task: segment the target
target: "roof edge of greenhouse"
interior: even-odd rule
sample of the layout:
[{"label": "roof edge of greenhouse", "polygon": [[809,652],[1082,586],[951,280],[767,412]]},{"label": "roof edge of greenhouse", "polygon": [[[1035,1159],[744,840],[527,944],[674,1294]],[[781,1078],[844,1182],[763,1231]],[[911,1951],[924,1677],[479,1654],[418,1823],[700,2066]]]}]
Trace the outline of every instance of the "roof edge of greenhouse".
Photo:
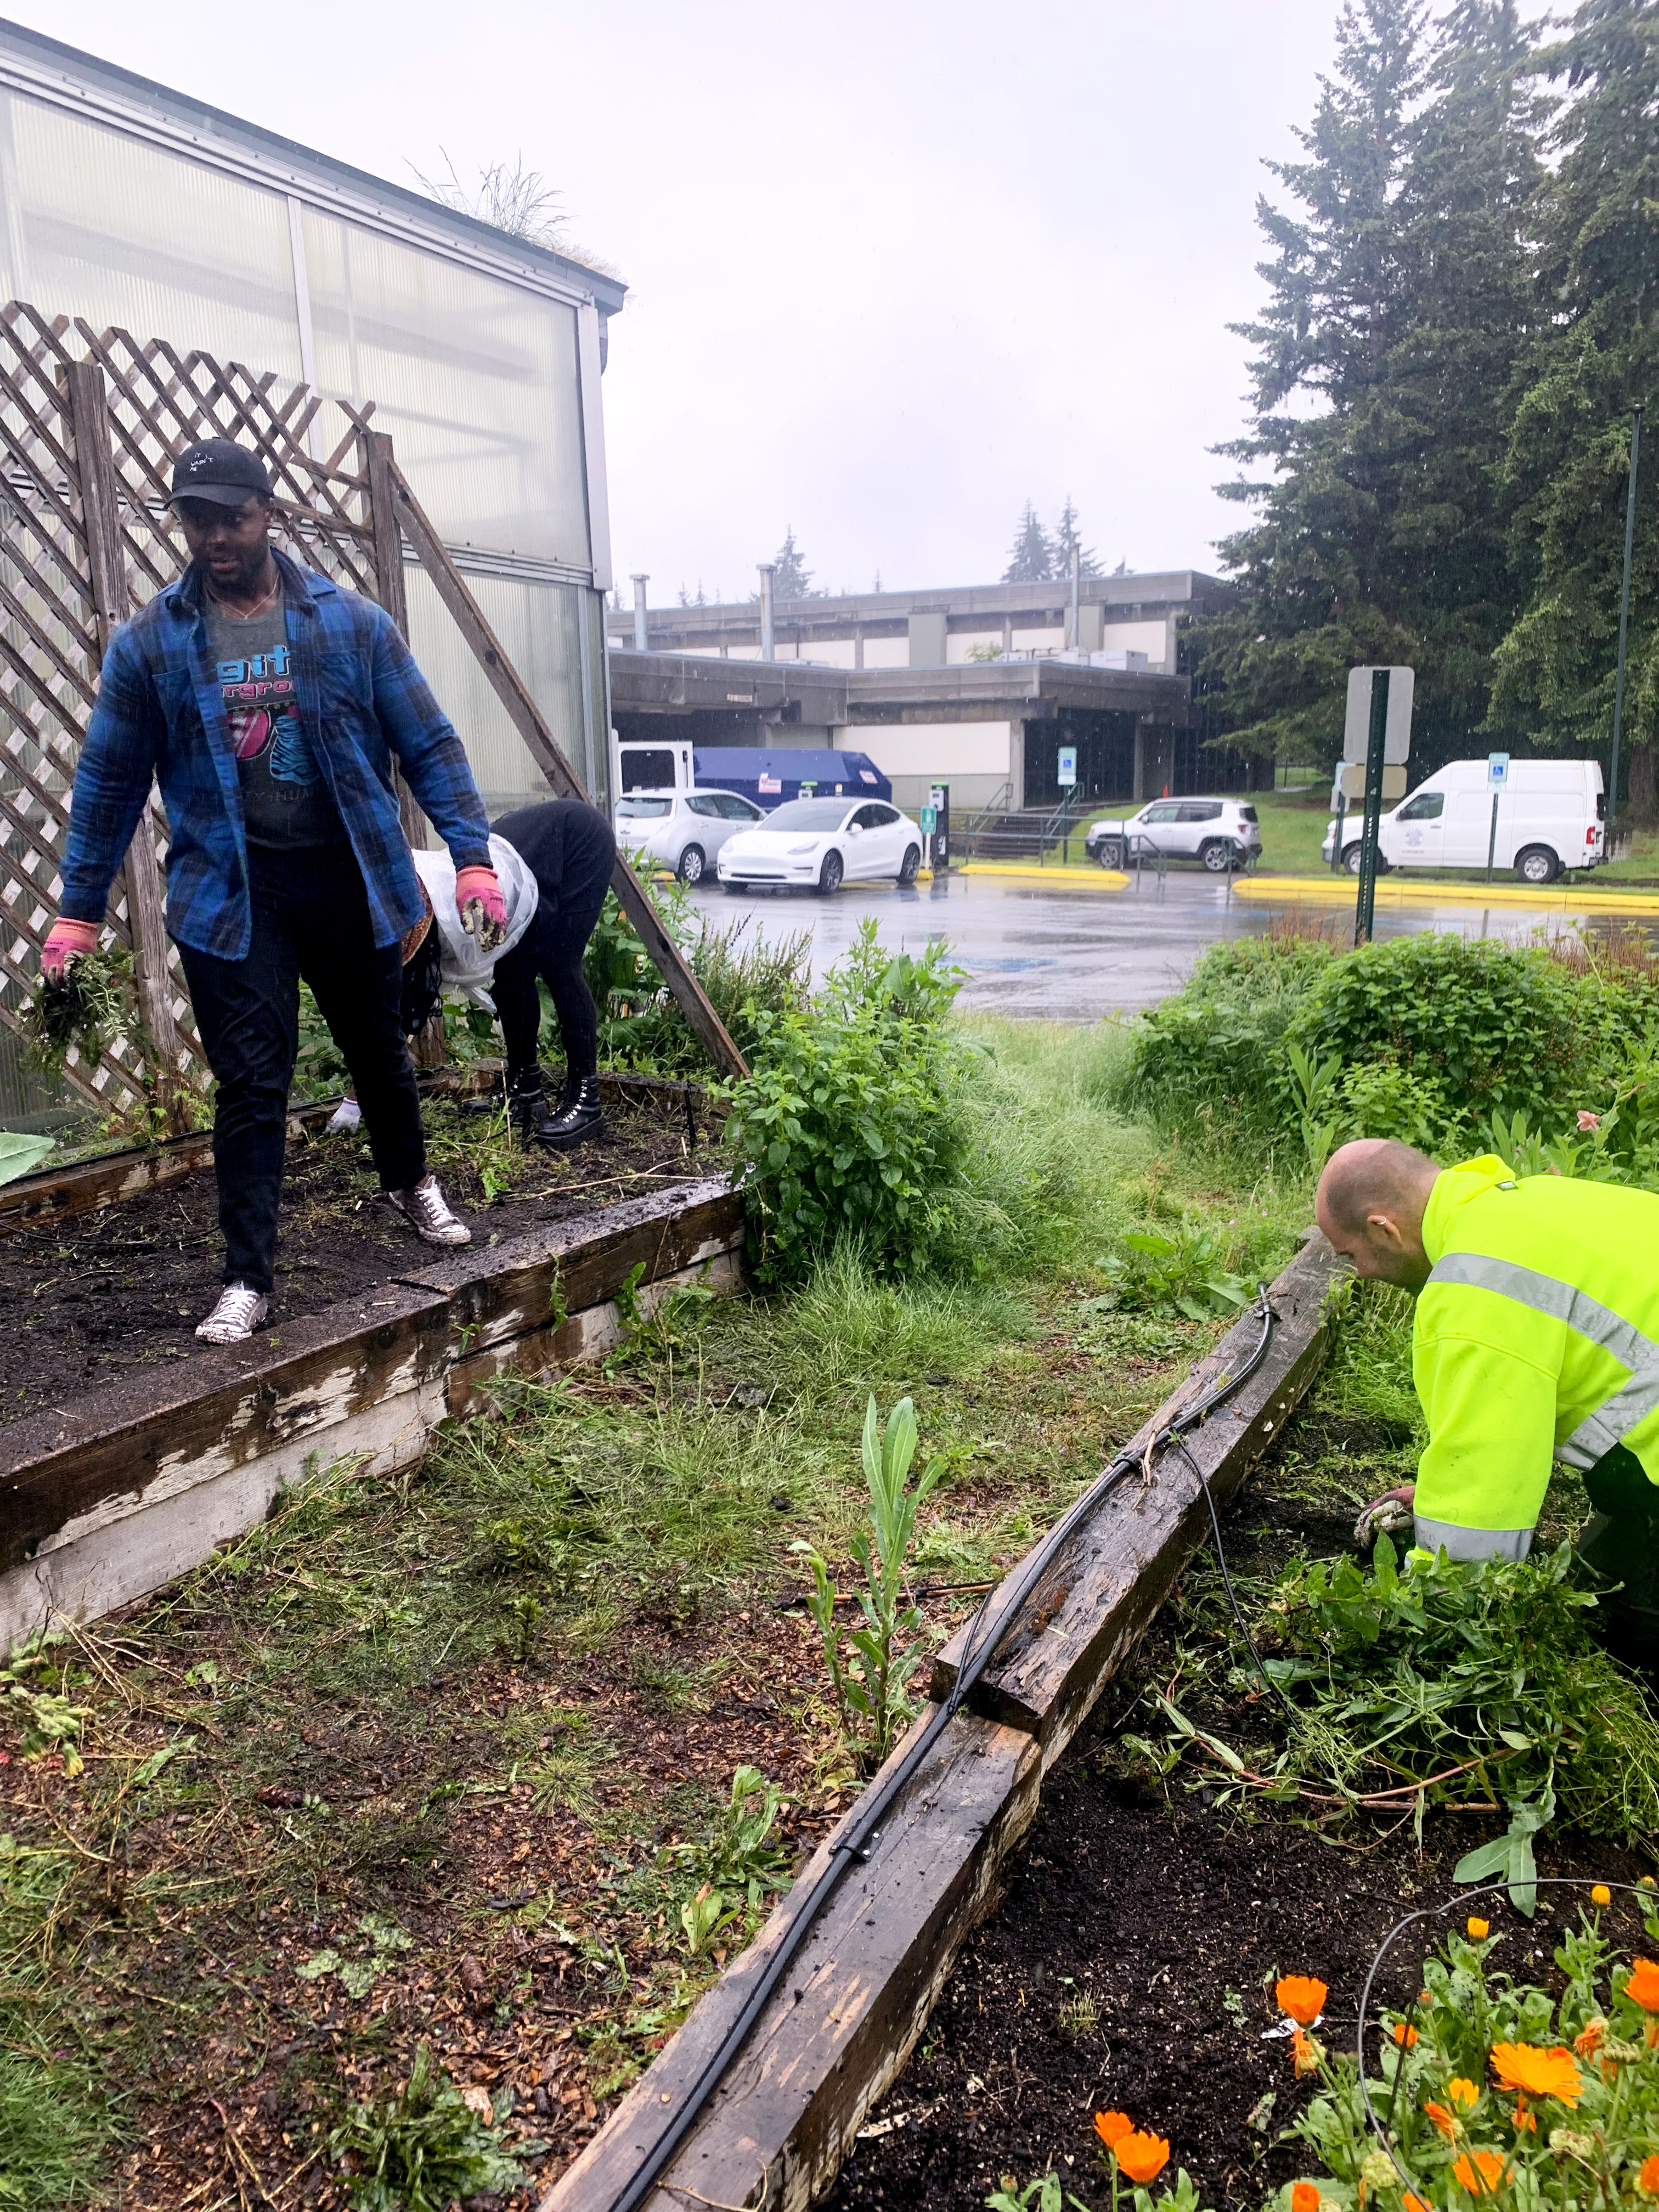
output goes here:
[{"label": "roof edge of greenhouse", "polygon": [[268,181],[303,195],[308,183],[332,200],[346,195],[411,228],[441,252],[447,241],[495,263],[504,277],[526,277],[588,295],[604,315],[621,311],[628,288],[623,281],[579,259],[521,238],[408,189],[6,18],[0,18],[0,73],[8,60],[20,64],[33,76],[54,77],[84,95],[101,95],[139,120],[146,109],[172,131],[202,138],[201,156],[210,159],[214,143],[267,175]]}]

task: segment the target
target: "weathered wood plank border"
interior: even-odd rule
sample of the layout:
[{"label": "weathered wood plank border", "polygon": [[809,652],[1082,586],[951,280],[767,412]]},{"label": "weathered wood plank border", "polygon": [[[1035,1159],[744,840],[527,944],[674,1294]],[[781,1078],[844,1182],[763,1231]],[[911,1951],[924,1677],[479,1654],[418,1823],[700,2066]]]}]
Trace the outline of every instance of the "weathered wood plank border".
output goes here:
[{"label": "weathered wood plank border", "polygon": [[[963,1939],[994,1892],[996,1872],[1035,1814],[1041,1778],[1129,1654],[1210,1525],[1197,1474],[1176,1450],[1164,1451],[1144,1487],[1131,1476],[1078,1531],[1029,1601],[1008,1647],[902,1793],[868,1863],[843,1880],[730,2072],[646,2203],[655,2212],[706,2203],[798,2212],[829,2187],[868,2111],[901,2070]],[[855,1806],[820,1849],[757,1939],[708,1994],[590,2144],[543,2197],[538,2212],[608,2212],[708,2058],[792,1922]],[[1330,1297],[1340,1265],[1323,1239],[1316,1236],[1270,1288],[1277,1320],[1269,1353],[1239,1392],[1193,1432],[1187,1447],[1219,1501],[1232,1497],[1305,1393],[1328,1349]],[[1248,1312],[1138,1433],[1142,1448],[1221,1376],[1240,1370],[1259,1339],[1260,1322]],[[963,1638],[938,1655],[931,1689],[935,1700],[949,1694]],[[990,1617],[1012,1594],[1012,1576]]]},{"label": "weathered wood plank border", "polygon": [[204,1350],[184,1362],[138,1373],[0,1429],[0,1648],[40,1630],[55,1613],[89,1620],[159,1587],[265,1516],[276,1496],[313,1464],[358,1456],[369,1474],[388,1472],[420,1456],[438,1421],[479,1407],[490,1376],[502,1370],[539,1375],[598,1355],[621,1336],[617,1296],[636,1268],[635,1291],[647,1310],[678,1285],[701,1280],[726,1291],[742,1280],[742,1202],[722,1178],[680,1185],[508,1240],[432,1257],[400,1277],[240,1346]]}]

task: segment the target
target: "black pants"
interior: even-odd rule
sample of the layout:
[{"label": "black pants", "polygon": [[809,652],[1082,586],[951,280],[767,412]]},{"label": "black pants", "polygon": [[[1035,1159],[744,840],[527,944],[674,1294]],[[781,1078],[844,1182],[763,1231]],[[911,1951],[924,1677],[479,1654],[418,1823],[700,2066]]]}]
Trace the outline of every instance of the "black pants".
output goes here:
[{"label": "black pants", "polygon": [[289,1092],[298,1048],[299,982],[303,977],[348,1065],[383,1188],[402,1189],[419,1182],[427,1170],[417,1089],[400,1025],[399,945],[375,948],[365,886],[350,848],[336,846],[283,853],[249,848],[252,934],[246,957],[231,961],[179,945],[202,1042],[216,1081],[215,1149],[220,1224],[226,1247],[223,1280],[271,1290]]},{"label": "black pants", "polygon": [[508,1083],[532,1076],[538,1066],[540,1008],[538,979],[544,981],[553,1002],[565,1051],[568,1090],[598,1072],[597,1008],[583,972],[583,956],[605,902],[615,863],[615,839],[604,817],[584,801],[556,800],[510,812],[492,825],[492,831],[514,847],[536,877],[539,891],[537,912],[523,939],[496,963],[491,988],[504,1038]]},{"label": "black pants", "polygon": [[1601,1591],[1598,1612],[1587,1616],[1609,1649],[1628,1662],[1650,1671],[1659,1665],[1659,1492],[1632,1452],[1616,1444],[1583,1477],[1594,1511],[1579,1538],[1576,1551],[1592,1583]]}]

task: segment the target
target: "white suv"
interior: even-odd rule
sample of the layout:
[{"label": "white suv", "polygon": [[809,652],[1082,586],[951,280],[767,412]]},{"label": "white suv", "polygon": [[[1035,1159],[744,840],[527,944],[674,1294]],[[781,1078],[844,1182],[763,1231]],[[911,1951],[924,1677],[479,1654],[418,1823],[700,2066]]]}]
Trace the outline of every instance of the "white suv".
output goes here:
[{"label": "white suv", "polygon": [[1160,857],[1198,860],[1213,873],[1240,867],[1261,855],[1261,840],[1256,809],[1250,804],[1218,798],[1158,799],[1127,819],[1097,821],[1087,832],[1085,848],[1104,867],[1121,867],[1138,856],[1143,861]]},{"label": "white suv", "polygon": [[626,850],[672,870],[689,886],[700,883],[712,868],[722,847],[732,835],[764,819],[763,810],[744,797],[726,790],[635,792],[626,794],[617,802],[616,825],[618,842]]}]

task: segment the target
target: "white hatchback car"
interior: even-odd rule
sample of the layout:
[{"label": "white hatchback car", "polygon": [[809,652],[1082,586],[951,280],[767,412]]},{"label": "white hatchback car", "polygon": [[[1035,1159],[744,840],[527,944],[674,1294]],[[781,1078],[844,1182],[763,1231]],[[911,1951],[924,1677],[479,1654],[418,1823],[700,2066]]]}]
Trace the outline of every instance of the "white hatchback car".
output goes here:
[{"label": "white hatchback car", "polygon": [[1214,873],[1241,867],[1261,854],[1261,838],[1256,809],[1248,803],[1218,798],[1194,797],[1157,799],[1125,820],[1096,822],[1085,835],[1085,850],[1105,867],[1120,867],[1133,859],[1194,858]]},{"label": "white hatchback car", "polygon": [[719,879],[730,891],[750,886],[785,885],[834,892],[843,881],[891,878],[907,887],[915,882],[922,855],[922,833],[915,823],[888,803],[845,797],[815,797],[788,801],[776,808],[756,828],[738,831],[721,849],[717,866]]},{"label": "white hatchback car", "polygon": [[701,882],[732,834],[764,819],[763,811],[742,795],[722,790],[632,792],[617,801],[616,826],[618,842],[630,853],[640,854],[648,861],[672,870],[689,886]]}]

